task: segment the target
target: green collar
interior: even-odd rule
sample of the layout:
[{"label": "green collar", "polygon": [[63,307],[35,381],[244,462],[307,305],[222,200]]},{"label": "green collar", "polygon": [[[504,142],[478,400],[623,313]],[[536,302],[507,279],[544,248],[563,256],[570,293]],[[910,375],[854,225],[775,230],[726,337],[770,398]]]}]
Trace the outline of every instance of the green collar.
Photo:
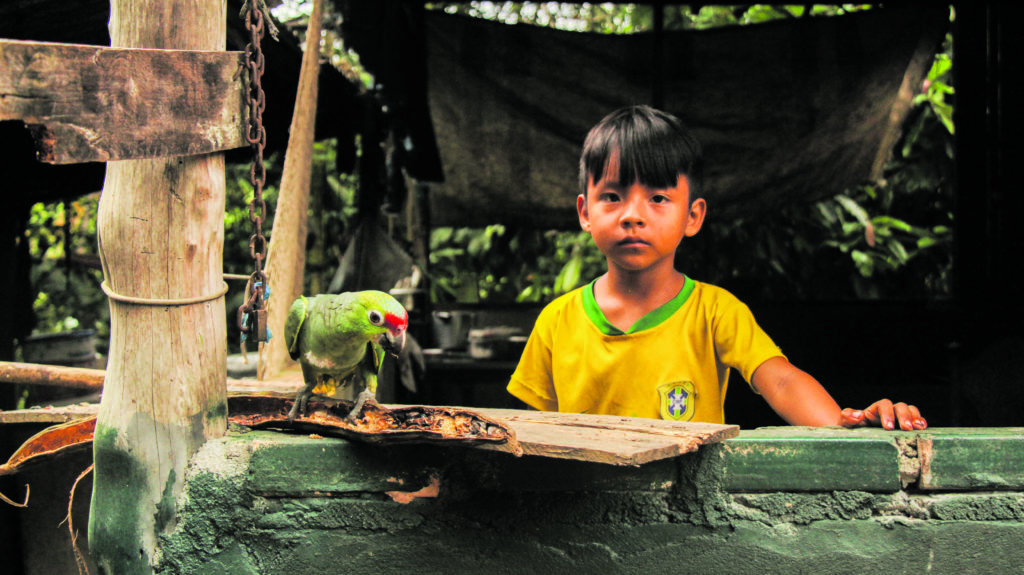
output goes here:
[{"label": "green collar", "polygon": [[674,314],[687,301],[695,286],[695,282],[689,278],[684,276],[684,286],[674,298],[637,320],[628,330],[624,332],[609,322],[597,303],[594,294],[594,287],[596,279],[583,289],[583,305],[586,314],[593,324],[605,335],[622,335],[635,333],[658,326]]}]

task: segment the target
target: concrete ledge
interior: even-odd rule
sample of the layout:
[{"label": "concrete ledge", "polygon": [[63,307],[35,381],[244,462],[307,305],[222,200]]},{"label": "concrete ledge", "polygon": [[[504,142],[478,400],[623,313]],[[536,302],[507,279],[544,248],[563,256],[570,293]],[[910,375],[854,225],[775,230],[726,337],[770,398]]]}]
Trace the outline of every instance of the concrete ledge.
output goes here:
[{"label": "concrete ledge", "polygon": [[780,427],[742,431],[739,436],[725,442],[723,453],[725,461],[723,483],[724,490],[738,492],[816,491],[853,490],[875,492],[895,492],[902,489],[900,451],[893,433],[876,430],[859,430]]},{"label": "concrete ledge", "polygon": [[870,573],[882,568],[888,573],[1009,573],[1024,563],[1024,493],[1019,472],[1021,430],[931,430],[921,433],[831,429],[769,428],[747,431],[725,443],[704,446],[696,452],[631,468],[455,447],[366,445],[339,439],[265,432],[235,433],[207,443],[192,462],[174,531],[162,537],[160,573],[375,573],[383,575],[476,572],[525,573],[580,573],[722,572],[731,574]]},{"label": "concrete ledge", "polygon": [[889,432],[878,429],[860,429],[779,427],[747,430],[724,444],[725,471],[722,486],[730,492],[748,492],[857,490],[873,492],[893,493],[907,487],[931,491],[954,490],[1024,490],[1024,428],[942,428],[917,432]]},{"label": "concrete ledge", "polygon": [[919,488],[929,490],[1024,490],[1024,428],[975,428],[965,429],[949,428],[939,432],[921,435],[919,442],[921,465]]},{"label": "concrete ledge", "polygon": [[[922,432],[888,432],[876,429],[860,429],[780,427],[744,430],[738,437],[700,449],[705,456],[713,454],[720,460],[720,487],[728,493],[865,491],[875,493],[894,493],[902,491],[1024,491],[1024,428],[935,429]],[[470,448],[423,445],[380,446],[329,438],[270,432],[231,433],[224,441],[244,446],[247,451],[247,488],[260,495],[280,497],[392,491],[416,491],[428,485],[456,460],[472,459],[483,470],[476,479],[478,488],[529,491],[600,491],[613,490],[668,491],[679,485],[679,465],[686,457],[666,459],[635,467],[623,467],[531,456],[516,458],[508,454],[484,452]]]},{"label": "concrete ledge", "polygon": [[429,450],[420,449],[396,450],[333,438],[318,438],[307,435],[267,432],[254,432],[230,437],[232,441],[240,442],[250,450],[246,489],[261,495],[279,497],[329,496],[336,494],[401,490],[414,491],[430,484],[430,459],[422,456]]}]

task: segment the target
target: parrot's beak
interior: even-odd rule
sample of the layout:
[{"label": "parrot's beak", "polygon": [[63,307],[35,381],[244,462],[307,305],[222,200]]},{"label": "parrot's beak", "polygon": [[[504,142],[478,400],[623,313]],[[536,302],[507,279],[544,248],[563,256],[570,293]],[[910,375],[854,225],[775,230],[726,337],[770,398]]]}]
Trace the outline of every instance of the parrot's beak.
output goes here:
[{"label": "parrot's beak", "polygon": [[396,332],[392,331],[387,332],[381,342],[380,342],[383,349],[387,352],[397,357],[404,347],[406,335],[406,331],[402,329]]}]

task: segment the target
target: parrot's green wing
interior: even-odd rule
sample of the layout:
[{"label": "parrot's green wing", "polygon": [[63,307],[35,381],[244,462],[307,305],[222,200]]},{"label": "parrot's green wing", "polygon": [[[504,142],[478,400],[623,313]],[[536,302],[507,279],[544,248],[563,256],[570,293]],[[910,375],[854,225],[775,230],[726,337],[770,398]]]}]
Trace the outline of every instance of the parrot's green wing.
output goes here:
[{"label": "parrot's green wing", "polygon": [[301,354],[300,346],[299,344],[301,331],[306,319],[308,310],[308,302],[305,296],[301,296],[293,302],[286,319],[284,334],[285,341],[289,355],[293,360],[297,360]]}]

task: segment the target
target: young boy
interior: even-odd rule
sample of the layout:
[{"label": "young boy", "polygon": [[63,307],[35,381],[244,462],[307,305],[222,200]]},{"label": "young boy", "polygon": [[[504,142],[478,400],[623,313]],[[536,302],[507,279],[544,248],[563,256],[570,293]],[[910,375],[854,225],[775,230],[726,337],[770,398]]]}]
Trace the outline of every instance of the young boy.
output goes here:
[{"label": "young boy", "polygon": [[539,410],[615,415],[722,423],[729,368],[735,368],[784,420],[794,425],[845,426],[879,425],[887,429],[925,429],[927,424],[916,407],[883,399],[862,410],[842,409],[814,378],[791,364],[755,321],[748,308],[726,290],[688,278],[674,268],[674,256],[682,240],[699,232],[708,207],[701,195],[703,153],[698,142],[677,118],[643,105],[614,111],[589,132],[580,162],[580,194],[576,201],[580,224],[607,259],[608,272],[590,284],[555,299],[541,312],[507,391]]}]

